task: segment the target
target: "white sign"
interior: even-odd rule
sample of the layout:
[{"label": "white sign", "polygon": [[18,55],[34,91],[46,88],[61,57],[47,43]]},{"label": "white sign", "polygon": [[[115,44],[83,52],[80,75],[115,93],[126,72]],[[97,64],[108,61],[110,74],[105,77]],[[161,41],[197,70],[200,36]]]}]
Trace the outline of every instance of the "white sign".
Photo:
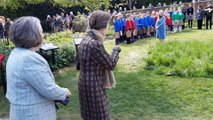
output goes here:
[{"label": "white sign", "polygon": [[83,38],[81,37],[77,37],[75,38],[74,39],[74,43],[75,45],[79,45]]},{"label": "white sign", "polygon": [[60,47],[56,46],[53,44],[49,42],[47,43],[43,43],[41,49],[46,50],[56,49]]}]

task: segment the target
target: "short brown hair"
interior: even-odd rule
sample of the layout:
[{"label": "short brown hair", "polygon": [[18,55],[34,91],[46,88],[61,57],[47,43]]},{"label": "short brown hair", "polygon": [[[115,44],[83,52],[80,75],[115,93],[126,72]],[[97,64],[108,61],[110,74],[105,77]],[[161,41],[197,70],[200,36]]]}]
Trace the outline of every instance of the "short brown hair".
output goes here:
[{"label": "short brown hair", "polygon": [[99,30],[102,28],[106,28],[108,24],[111,17],[111,15],[107,12],[103,12],[105,11],[97,10],[99,11],[94,11],[91,15],[89,19],[89,25],[90,29],[94,29]]}]

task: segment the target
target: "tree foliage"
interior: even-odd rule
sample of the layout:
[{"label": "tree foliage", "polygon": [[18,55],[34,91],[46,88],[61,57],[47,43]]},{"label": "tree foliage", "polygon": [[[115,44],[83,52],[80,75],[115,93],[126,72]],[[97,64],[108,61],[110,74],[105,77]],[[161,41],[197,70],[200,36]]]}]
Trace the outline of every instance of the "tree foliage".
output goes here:
[{"label": "tree foliage", "polygon": [[85,9],[89,11],[89,12],[93,12],[92,11],[105,8],[106,10],[110,5],[110,0],[79,0],[79,3],[83,6],[85,6]]},{"label": "tree foliage", "polygon": [[18,8],[21,6],[21,1],[19,0],[2,0],[0,3],[0,7],[7,8],[17,9]]},{"label": "tree foliage", "polygon": [[[168,5],[170,5],[172,2],[177,1],[179,2],[180,0],[110,0],[110,2],[112,6],[111,6],[112,8],[117,9],[120,7],[126,7],[128,9],[132,9],[134,5],[136,8],[140,8],[141,10],[142,6],[143,6],[147,7],[149,3],[150,3],[155,6],[160,2],[161,4],[166,3]],[[193,0],[181,0],[183,2],[190,2]]]},{"label": "tree foliage", "polygon": [[91,11],[92,11],[103,8],[108,8],[110,4],[110,0],[2,0],[0,3],[0,7],[13,9],[17,9],[24,6],[24,5],[29,4],[37,4],[47,2],[51,3],[56,6],[67,7],[75,6],[77,5],[84,6],[86,10]]},{"label": "tree foliage", "polygon": [[55,4],[53,5],[56,5],[64,7],[69,7],[79,5],[79,4],[78,0],[53,0],[51,1]]}]

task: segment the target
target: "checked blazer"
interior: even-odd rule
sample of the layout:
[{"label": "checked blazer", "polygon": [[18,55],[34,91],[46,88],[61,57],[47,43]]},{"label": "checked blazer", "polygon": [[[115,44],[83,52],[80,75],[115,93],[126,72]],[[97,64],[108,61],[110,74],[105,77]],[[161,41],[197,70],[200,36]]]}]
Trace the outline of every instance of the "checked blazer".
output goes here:
[{"label": "checked blazer", "polygon": [[113,70],[116,65],[118,58],[119,52],[117,51],[113,51],[111,55],[107,53],[107,52],[104,47],[102,38],[100,35],[99,31],[95,30],[89,30],[87,32],[79,46],[79,52],[78,50],[80,66],[79,95],[80,99],[81,117],[85,120],[109,120],[109,106],[108,99],[107,97],[105,88],[103,86],[104,79],[106,78],[105,74],[105,70]]}]

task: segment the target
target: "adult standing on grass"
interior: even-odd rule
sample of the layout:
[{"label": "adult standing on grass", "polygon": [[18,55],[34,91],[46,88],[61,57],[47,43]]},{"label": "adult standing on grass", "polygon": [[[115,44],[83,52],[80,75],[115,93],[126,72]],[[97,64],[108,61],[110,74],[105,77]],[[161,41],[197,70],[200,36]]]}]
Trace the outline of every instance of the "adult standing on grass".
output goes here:
[{"label": "adult standing on grass", "polygon": [[108,54],[106,50],[105,50],[103,38],[107,33],[110,18],[110,14],[107,12],[102,11],[98,10],[100,11],[94,11],[89,18],[89,29],[83,39],[79,46],[79,53],[80,72],[79,85],[78,83],[79,91],[80,105],[81,113],[81,117],[85,120],[109,120],[109,106],[108,99],[106,93],[106,89],[104,86],[104,82],[107,78],[105,71],[112,71],[116,65],[116,64],[118,60],[118,56],[121,49],[118,47],[113,48],[112,55]]},{"label": "adult standing on grass", "polygon": [[188,24],[189,29],[192,29],[193,21],[193,16],[194,10],[191,3],[190,2],[189,7],[187,10],[187,14]]},{"label": "adult standing on grass", "polygon": [[207,4],[207,8],[205,8],[206,14],[206,28],[208,31],[209,27],[211,31],[212,27],[212,19],[213,11],[213,7],[210,2],[208,3]]},{"label": "adult standing on grass", "polygon": [[10,103],[10,120],[56,120],[56,109],[54,100],[65,100],[67,96],[71,96],[71,92],[66,88],[62,88],[55,84],[54,76],[53,75],[46,60],[36,52],[40,49],[42,42],[43,36],[41,24],[39,19],[34,17],[22,17],[18,19],[11,25],[9,33],[11,41],[15,44],[15,47],[11,53],[8,59],[6,67],[7,85],[7,91],[6,96]]},{"label": "adult standing on grass", "polygon": [[9,39],[9,29],[12,24],[12,22],[9,17],[8,19],[7,17],[6,22],[4,27],[5,29],[5,35],[6,39]]},{"label": "adult standing on grass", "polygon": [[159,17],[156,24],[156,37],[159,38],[160,42],[163,42],[165,40],[166,36],[166,20],[164,15],[164,11],[162,10],[161,10],[159,12]]},{"label": "adult standing on grass", "polygon": [[196,16],[198,29],[202,29],[203,19],[204,17],[202,9],[202,6],[198,6],[197,15]]}]

